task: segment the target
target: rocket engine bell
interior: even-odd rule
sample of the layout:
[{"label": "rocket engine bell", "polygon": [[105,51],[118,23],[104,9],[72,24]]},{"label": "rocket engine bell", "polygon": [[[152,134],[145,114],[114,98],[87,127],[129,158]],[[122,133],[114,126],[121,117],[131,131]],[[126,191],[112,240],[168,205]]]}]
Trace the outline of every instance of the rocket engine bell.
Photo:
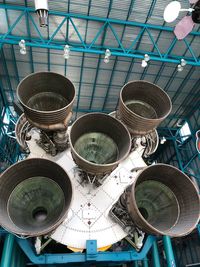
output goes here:
[{"label": "rocket engine bell", "polygon": [[119,116],[122,121],[128,128],[131,134],[136,136],[139,135],[146,135],[152,131],[167,117],[171,110],[172,106],[171,101],[167,94],[159,87],[149,82],[145,81],[133,81],[124,85],[120,92],[119,109]]},{"label": "rocket engine bell", "polygon": [[67,129],[72,113],[72,107],[75,97],[75,88],[71,81],[65,77],[59,74],[51,72],[37,72],[29,75],[21,81],[17,88],[17,95],[19,100],[23,107],[25,116],[20,117],[17,123],[17,139],[23,150],[27,143],[22,139],[26,139],[26,135],[28,132],[25,126],[28,125],[36,127],[40,130],[40,137],[37,141],[37,144],[48,153],[54,156],[59,152],[64,151],[68,145],[68,140]]},{"label": "rocket engine bell", "polygon": [[29,75],[21,81],[17,88],[17,94],[18,98],[24,109],[25,114],[30,123],[40,129],[45,131],[56,130],[64,130],[67,128],[67,124],[70,118],[70,114],[75,97],[75,90],[74,86],[70,80],[63,76],[59,74],[51,72],[38,72]]},{"label": "rocket engine bell", "polygon": [[49,233],[59,225],[63,221],[67,214],[72,198],[72,185],[69,177],[65,171],[56,163],[47,159],[35,158],[31,158],[19,162],[13,165],[4,172],[0,177],[0,225],[9,231],[16,234],[26,236],[38,236]]},{"label": "rocket engine bell", "polygon": [[132,187],[130,192],[127,197],[127,206],[129,214],[136,225],[141,229],[147,233],[154,234],[160,234],[175,237],[187,235],[195,228],[199,220],[200,202],[198,191],[192,181],[182,172],[176,168],[165,164],[157,164],[145,168],[138,176]]},{"label": "rocket engine bell", "polygon": [[125,126],[121,122],[114,118],[106,114],[100,113],[91,113],[83,116],[76,120],[72,126],[69,136],[69,141],[71,149],[72,156],[79,167],[86,171],[88,173],[95,175],[102,175],[111,172],[124,158],[128,156],[131,146],[131,138],[129,133]]},{"label": "rocket engine bell", "polygon": [[[17,90],[17,96],[24,110],[17,122],[15,127],[16,139],[25,152],[30,154],[30,158],[19,162],[10,167],[0,175],[0,225],[11,233],[28,237],[34,237],[48,234],[50,238],[70,247],[84,249],[87,239],[98,239],[98,246],[104,247],[126,238],[137,249],[142,248],[142,241],[145,233],[175,237],[187,235],[195,228],[199,220],[200,200],[197,187],[183,172],[172,166],[164,164],[157,164],[146,167],[144,159],[148,158],[157,148],[159,140],[156,128],[170,113],[172,106],[170,98],[160,87],[145,81],[133,81],[125,84],[120,93],[119,110],[109,115],[102,113],[89,113],[79,118],[68,128],[72,112],[72,107],[75,97],[75,88],[71,81],[59,74],[51,72],[37,72],[29,75],[19,83]],[[66,169],[74,177],[71,181]],[[102,186],[97,189],[88,184],[88,180],[91,185]],[[72,201],[73,187],[76,195]],[[57,157],[50,157],[46,152],[54,156],[59,153]],[[135,175],[138,170],[139,174]]]}]

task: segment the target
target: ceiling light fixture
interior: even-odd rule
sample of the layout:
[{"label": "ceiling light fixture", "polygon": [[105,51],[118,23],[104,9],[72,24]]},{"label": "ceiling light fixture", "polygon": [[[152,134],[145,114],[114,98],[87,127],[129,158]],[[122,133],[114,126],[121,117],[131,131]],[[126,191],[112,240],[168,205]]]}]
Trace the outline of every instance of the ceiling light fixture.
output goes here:
[{"label": "ceiling light fixture", "polygon": [[181,59],[180,63],[177,67],[177,71],[181,72],[182,71],[183,71],[185,65],[186,67],[187,63],[186,60],[182,59]]},{"label": "ceiling light fixture", "polygon": [[143,59],[141,65],[143,68],[147,67],[148,63],[144,60]]},{"label": "ceiling light fixture", "polygon": [[109,63],[111,54],[111,51],[108,49],[106,49],[104,60],[104,64],[105,62],[106,64]]},{"label": "ceiling light fixture", "polygon": [[183,67],[187,65],[187,61],[183,59],[181,59],[181,66]]},{"label": "ceiling light fixture", "polygon": [[146,55],[145,53],[144,58],[142,61],[141,65],[143,68],[147,67],[148,63],[147,63],[150,59],[150,57],[147,53]]},{"label": "ceiling light fixture", "polygon": [[48,25],[48,0],[36,0],[34,1],[35,3],[35,10],[39,18],[39,21],[40,27],[47,27]]},{"label": "ceiling light fixture", "polygon": [[144,59],[147,63],[150,59],[150,56],[147,54],[144,55]]},{"label": "ceiling light fixture", "polygon": [[179,72],[183,71],[183,65],[182,67],[180,63],[177,67],[177,71]]},{"label": "ceiling light fixture", "polygon": [[20,54],[25,55],[26,53],[26,44],[25,40],[22,39],[19,43],[20,50]]},{"label": "ceiling light fixture", "polygon": [[70,46],[69,45],[65,45],[64,49],[64,53],[63,56],[65,59],[69,59],[70,55]]}]

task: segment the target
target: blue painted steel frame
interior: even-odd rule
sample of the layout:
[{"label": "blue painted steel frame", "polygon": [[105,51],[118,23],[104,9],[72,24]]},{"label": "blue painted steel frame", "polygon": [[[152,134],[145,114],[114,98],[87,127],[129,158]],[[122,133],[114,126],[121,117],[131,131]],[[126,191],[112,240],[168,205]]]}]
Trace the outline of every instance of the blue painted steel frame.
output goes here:
[{"label": "blue painted steel frame", "polygon": [[[6,165],[2,164],[1,164],[0,169],[0,173],[6,169],[7,167],[13,164],[17,161],[23,159],[25,155],[20,151],[20,148],[18,143],[17,143],[15,138],[12,138],[17,118],[13,115],[10,109],[10,108],[5,105],[3,109],[0,114],[0,161]],[[5,124],[4,120],[5,114],[6,116],[9,121],[8,123],[6,122]],[[1,91],[1,86],[0,88],[0,93]]]},{"label": "blue painted steel frame", "polygon": [[11,265],[12,256],[12,252],[14,241],[14,236],[11,234],[7,234],[5,238],[4,245],[2,253],[2,257],[0,263],[0,267],[10,267]]},{"label": "blue painted steel frame", "polygon": [[[176,42],[174,40],[163,54],[157,45],[157,44],[151,32],[152,30],[156,31],[173,32],[173,28],[142,23],[105,18],[68,13],[57,11],[49,11],[50,15],[54,15],[62,17],[63,19],[56,29],[48,39],[44,39],[41,34],[39,29],[32,16],[34,9],[20,6],[13,6],[4,4],[0,4],[0,9],[21,11],[13,24],[9,26],[8,31],[4,34],[0,34],[0,43],[14,44],[18,44],[19,40],[23,38],[26,40],[26,45],[32,47],[38,47],[52,49],[63,50],[65,44],[66,44],[65,40],[61,41],[55,40],[56,35],[64,23],[70,21],[70,25],[76,33],[80,41],[71,43],[68,39],[68,43],[71,47],[71,51],[84,52],[104,55],[106,48],[110,49],[113,56],[119,56],[143,59],[145,53],[148,53],[153,61],[169,62],[179,64],[182,57],[186,60],[188,65],[200,66],[200,59],[197,57],[187,41],[188,40],[183,40],[191,55],[191,57],[181,56],[170,54]],[[99,29],[96,35],[90,43],[86,43],[75,23],[73,19],[79,19],[92,22],[99,22]],[[135,39],[129,47],[124,47],[114,27],[114,25],[134,27],[138,27],[141,29]],[[20,21],[23,16],[29,17],[38,35],[38,38],[30,38],[30,36],[15,36],[11,34],[13,30]],[[114,47],[105,47],[104,45],[94,45],[100,34],[108,27],[112,32],[118,45]],[[142,51],[134,48],[136,41],[140,40],[145,31],[147,33],[152,44],[155,49],[150,51]],[[197,31],[190,34],[192,36],[200,36],[200,32]]]},{"label": "blue painted steel frame", "polygon": [[[137,267],[138,265],[138,261],[142,259],[144,267],[148,267],[148,261],[147,254],[152,246],[153,254],[153,261],[155,267],[160,267],[159,255],[158,251],[157,242],[157,237],[149,235],[142,249],[139,253],[133,249],[128,251],[114,252],[97,252],[97,240],[90,240],[86,241],[86,253],[76,253],[54,254],[45,254],[37,255],[31,243],[26,239],[22,239],[15,237],[11,234],[9,234],[4,230],[0,228],[0,235],[5,235],[5,241],[3,250],[3,254],[0,263],[1,263],[0,267],[10,267],[10,263],[12,258],[12,254],[15,247],[15,240],[19,246],[32,264],[44,265],[51,264],[90,263],[88,264],[94,263],[98,264],[103,263],[113,263],[118,264],[126,262],[134,262]],[[171,241],[169,237],[165,236],[163,237],[164,249],[166,254],[167,266],[170,267],[175,267],[175,261]],[[17,265],[21,267],[23,266]]]},{"label": "blue painted steel frame", "polygon": [[74,263],[97,262],[95,263],[105,262],[103,263],[110,262],[114,262],[118,263],[129,262],[137,260],[141,260],[145,258],[152,245],[156,241],[156,237],[149,235],[140,253],[133,249],[128,251],[114,252],[97,252],[97,240],[88,240],[86,243],[86,253],[77,253],[55,254],[45,254],[37,255],[28,240],[24,239],[16,238],[17,243],[32,263],[37,264],[55,264]]},{"label": "blue painted steel frame", "polygon": [[[87,262],[89,263],[94,262],[98,263],[113,262],[118,263],[129,262],[137,260],[141,260],[145,258],[152,245],[155,241],[156,237],[152,236],[148,236],[143,248],[139,253],[133,249],[128,251],[116,252],[97,252],[97,240],[88,240],[86,243],[86,253],[76,253],[54,254],[46,254],[36,255],[35,251],[30,242],[26,239],[22,239],[15,237],[11,234],[8,234],[5,230],[0,228],[0,235],[5,235],[5,243],[3,257],[1,260],[1,267],[8,267],[11,257],[14,239],[25,254],[32,263],[37,264],[43,265],[48,264],[56,264],[79,263],[83,263]],[[6,259],[6,265],[4,264]]]},{"label": "blue painted steel frame", "polygon": [[153,266],[156,267],[161,267],[160,262],[158,248],[158,246],[156,240],[153,244],[152,248],[152,252]]},{"label": "blue painted steel frame", "polygon": [[175,259],[174,256],[172,246],[171,240],[169,236],[164,236],[163,238],[163,242],[166,256],[167,264],[168,267],[176,267]]},{"label": "blue painted steel frame", "polygon": [[[188,147],[187,145],[190,141],[194,143],[194,145],[196,140],[195,137],[195,132],[192,128],[189,120],[185,118],[184,117],[183,121],[187,122],[191,131],[191,134],[187,140],[183,141],[182,142],[182,137],[180,134],[180,127],[174,128],[164,127],[166,128],[160,127],[158,128],[158,132],[160,137],[164,136],[167,140],[171,140],[173,143],[174,148],[176,153],[172,153],[171,157],[164,163],[170,164],[173,157],[176,157],[178,164],[179,169],[188,175],[192,176],[197,179],[200,183],[200,176],[197,174],[192,174],[187,172],[187,167],[191,165],[191,163],[194,163],[196,158],[198,158],[200,162],[200,156],[198,152],[196,150],[196,154],[195,151],[191,156],[187,157],[187,150],[191,151],[191,147],[190,146]],[[196,164],[195,163],[195,168],[192,170],[200,174],[198,165]],[[169,120],[171,121],[173,118]]]}]

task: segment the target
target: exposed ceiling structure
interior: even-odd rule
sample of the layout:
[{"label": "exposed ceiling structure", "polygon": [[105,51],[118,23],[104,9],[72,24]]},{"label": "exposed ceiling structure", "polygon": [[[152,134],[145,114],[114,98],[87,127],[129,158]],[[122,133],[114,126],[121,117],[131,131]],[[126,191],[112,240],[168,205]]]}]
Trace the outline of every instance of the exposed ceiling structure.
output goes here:
[{"label": "exposed ceiling structure", "polygon": [[[4,253],[9,256],[9,238],[12,243],[16,241],[32,264],[51,264],[90,263],[120,263],[124,261],[141,265],[143,260],[154,260],[164,253],[163,264],[176,265],[171,244],[170,237],[180,237],[196,229],[199,218],[199,193],[197,189],[200,184],[199,150],[200,100],[200,24],[196,24],[187,37],[179,42],[174,33],[174,28],[187,14],[187,10],[193,0],[181,0],[181,12],[176,20],[171,23],[164,22],[163,13],[166,6],[172,0],[123,0],[49,0],[48,27],[40,27],[33,0],[0,0],[0,170],[3,174],[0,179],[0,189],[3,208],[0,202],[0,239],[7,231],[16,234],[15,241],[11,235],[6,235],[1,263],[4,261]],[[25,111],[19,119],[13,111],[13,104],[17,102],[16,88],[18,87],[18,99]],[[129,242],[128,246],[119,250],[110,246],[125,238]],[[157,246],[157,235],[164,235],[163,242],[159,239],[159,254]],[[173,243],[179,248],[181,240],[173,238]],[[178,249],[177,256],[181,261],[183,249]],[[145,257],[152,246],[151,256]],[[119,93],[123,86],[123,92],[119,101]],[[136,108],[130,112],[132,103]],[[97,111],[99,114],[84,114]],[[48,206],[46,199],[52,199]],[[199,262],[198,254],[194,262]],[[32,72],[28,79],[22,80]],[[124,86],[131,81],[137,82]],[[158,86],[168,94],[170,98]]]},{"label": "exposed ceiling structure", "polygon": [[[1,65],[0,73],[1,77],[1,87],[10,106],[15,98],[15,91],[19,81],[32,72],[43,71],[51,71],[66,75],[75,84],[77,97],[74,107],[74,116],[87,112],[94,111],[111,112],[117,108],[119,92],[124,84],[132,80],[146,80],[161,86],[169,95],[173,104],[173,109],[169,118],[161,125],[174,126],[179,117],[189,117],[199,107],[200,91],[200,82],[199,71],[200,61],[199,52],[200,36],[199,27],[196,23],[194,31],[181,42],[176,39],[173,32],[173,26],[186,14],[181,14],[176,21],[167,25],[163,19],[163,10],[169,1],[164,2],[160,0],[146,1],[129,0],[123,1],[99,1],[95,0],[79,1],[49,1],[49,28],[39,28],[38,19],[34,11],[34,1],[18,1],[3,0],[0,5],[1,25],[0,29]],[[26,55],[20,54],[18,42],[23,38],[26,42]],[[63,49],[67,43],[70,47],[70,55],[66,61],[63,56]],[[151,57],[146,68],[141,68],[141,63],[146,53]],[[177,71],[177,67],[182,58],[188,62],[181,72]],[[107,48],[111,51],[109,64],[104,63],[104,56]],[[186,8],[189,6],[189,1],[182,1],[182,6]]]}]

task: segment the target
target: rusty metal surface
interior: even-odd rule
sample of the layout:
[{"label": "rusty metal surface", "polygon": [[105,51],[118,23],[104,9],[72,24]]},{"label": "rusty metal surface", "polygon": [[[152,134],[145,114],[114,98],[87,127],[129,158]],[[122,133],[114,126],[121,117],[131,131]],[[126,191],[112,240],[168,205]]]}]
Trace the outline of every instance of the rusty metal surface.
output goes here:
[{"label": "rusty metal surface", "polygon": [[50,232],[54,229],[66,218],[72,198],[72,185],[69,177],[65,170],[56,163],[50,160],[38,158],[31,158],[19,162],[13,165],[4,172],[0,177],[0,225],[9,231],[18,235],[35,236],[39,236]]},{"label": "rusty metal surface", "polygon": [[157,164],[145,168],[138,176],[132,187],[131,192],[128,198],[127,203],[128,209],[131,216],[136,225],[147,233],[167,235],[174,237],[187,235],[195,228],[199,220],[200,203],[198,191],[192,181],[182,172],[176,168],[165,164]]},{"label": "rusty metal surface", "polygon": [[153,130],[167,117],[171,110],[172,106],[171,101],[168,95],[159,87],[149,82],[145,81],[131,81],[123,86],[120,93],[119,108],[119,114],[120,118],[128,128],[131,133],[135,135],[145,135]]},{"label": "rusty metal surface", "polygon": [[42,129],[49,129],[49,125],[55,125],[62,128],[62,124],[66,129],[65,121],[72,109],[72,107],[75,97],[75,90],[74,86],[70,80],[63,76],[59,74],[51,72],[38,72],[29,75],[23,79],[20,83],[17,88],[17,95],[19,100],[24,108],[24,112],[27,118],[31,123],[37,127],[40,125]]},{"label": "rusty metal surface", "polygon": [[[114,118],[108,115],[101,113],[91,113],[83,116],[76,120],[72,126],[69,136],[69,140],[71,149],[72,156],[78,166],[90,174],[99,175],[105,174],[110,172],[124,159],[128,156],[131,146],[131,138],[129,133],[125,126],[121,122]],[[94,159],[93,163],[87,159],[91,156],[87,154],[85,157],[81,156],[76,146],[76,142],[85,134],[89,134],[83,142],[87,142],[82,145],[85,145],[84,149],[88,151],[88,154],[92,153],[97,155],[102,154],[102,158],[104,156],[105,160],[104,162]],[[106,157],[105,153],[109,152],[109,146],[107,145],[112,143],[113,150],[119,150],[117,151],[111,151],[111,154],[115,154],[111,161]],[[100,141],[104,139],[104,142]],[[89,136],[91,134],[94,136]]]}]

